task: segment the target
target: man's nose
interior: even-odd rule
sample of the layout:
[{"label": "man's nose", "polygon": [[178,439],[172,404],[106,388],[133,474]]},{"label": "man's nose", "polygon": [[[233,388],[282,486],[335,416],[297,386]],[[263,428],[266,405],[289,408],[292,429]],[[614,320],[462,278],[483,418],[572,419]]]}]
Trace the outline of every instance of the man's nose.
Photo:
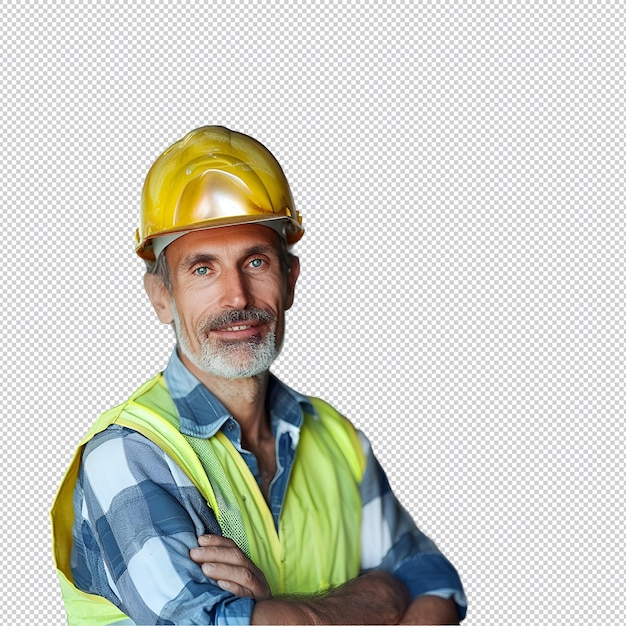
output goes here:
[{"label": "man's nose", "polygon": [[250,296],[246,278],[244,274],[238,269],[231,269],[222,273],[220,284],[221,293],[220,297],[222,306],[226,308],[241,309],[245,309],[250,303]]}]

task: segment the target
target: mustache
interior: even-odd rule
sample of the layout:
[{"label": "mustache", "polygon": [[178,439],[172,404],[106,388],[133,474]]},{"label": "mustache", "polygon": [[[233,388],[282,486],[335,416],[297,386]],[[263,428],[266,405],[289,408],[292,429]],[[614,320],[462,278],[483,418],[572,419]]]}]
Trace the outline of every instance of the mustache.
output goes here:
[{"label": "mustache", "polygon": [[206,331],[218,330],[229,324],[250,322],[269,323],[276,320],[276,316],[270,311],[262,309],[251,308],[240,310],[230,310],[207,318],[203,325],[203,329]]}]

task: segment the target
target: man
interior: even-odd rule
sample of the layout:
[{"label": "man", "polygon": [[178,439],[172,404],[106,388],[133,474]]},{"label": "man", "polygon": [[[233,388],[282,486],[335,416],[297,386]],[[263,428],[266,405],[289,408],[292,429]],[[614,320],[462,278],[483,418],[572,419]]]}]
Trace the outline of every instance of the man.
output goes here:
[{"label": "man", "polygon": [[219,127],[201,127],[166,150],[153,165],[145,181],[135,251],[148,263],[144,286],[160,321],[174,326],[177,344],[166,370],[141,387],[127,402],[103,414],[82,442],[60,490],[52,512],[56,561],[70,623],[298,624],[315,623],[456,623],[465,615],[466,601],[457,573],[432,542],[420,532],[393,495],[365,437],[325,402],[294,392],[268,372],[283,343],[285,311],[291,307],[300,264],[288,248],[304,234],[284,173],[269,151],[250,137]]}]

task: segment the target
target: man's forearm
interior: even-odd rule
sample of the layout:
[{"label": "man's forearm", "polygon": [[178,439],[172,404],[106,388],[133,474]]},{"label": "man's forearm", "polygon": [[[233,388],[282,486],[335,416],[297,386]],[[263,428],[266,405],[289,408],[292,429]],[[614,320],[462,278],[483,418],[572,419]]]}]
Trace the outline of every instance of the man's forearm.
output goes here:
[{"label": "man's forearm", "polygon": [[386,572],[376,571],[364,575],[351,581],[340,587],[322,595],[308,597],[278,598],[257,602],[252,615],[252,624],[318,624],[322,625],[339,624],[396,624],[400,620],[408,606],[409,600],[408,592],[404,584]]}]

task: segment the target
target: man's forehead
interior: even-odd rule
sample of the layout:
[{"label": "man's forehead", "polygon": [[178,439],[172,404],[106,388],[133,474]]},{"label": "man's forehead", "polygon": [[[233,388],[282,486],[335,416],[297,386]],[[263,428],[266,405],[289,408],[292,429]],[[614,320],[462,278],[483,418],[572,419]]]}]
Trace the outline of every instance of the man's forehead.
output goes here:
[{"label": "man's forehead", "polygon": [[245,252],[247,250],[262,249],[278,251],[280,238],[277,231],[259,224],[243,224],[193,231],[188,233],[171,243],[168,247],[170,258],[174,256],[179,258],[200,252],[213,255],[237,251]]}]

